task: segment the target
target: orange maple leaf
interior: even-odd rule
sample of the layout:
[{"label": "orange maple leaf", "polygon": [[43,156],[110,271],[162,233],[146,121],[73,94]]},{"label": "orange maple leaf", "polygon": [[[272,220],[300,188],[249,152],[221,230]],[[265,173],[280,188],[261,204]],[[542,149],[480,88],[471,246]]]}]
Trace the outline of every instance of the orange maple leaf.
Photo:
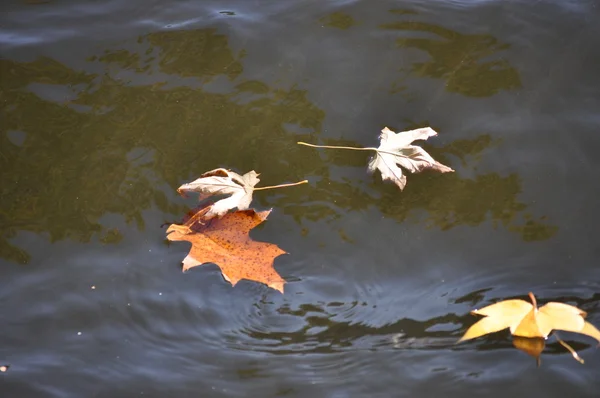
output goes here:
[{"label": "orange maple leaf", "polygon": [[223,218],[215,218],[208,220],[203,220],[190,226],[173,224],[167,229],[167,238],[172,241],[188,241],[192,243],[192,247],[189,253],[183,260],[183,271],[207,263],[214,263],[220,267],[223,277],[234,286],[242,279],[246,279],[260,282],[283,293],[283,287],[286,281],[273,269],[273,262],[276,257],[287,253],[274,244],[252,240],[249,236],[249,231],[264,221],[272,210],[257,212],[251,209],[224,214]]}]

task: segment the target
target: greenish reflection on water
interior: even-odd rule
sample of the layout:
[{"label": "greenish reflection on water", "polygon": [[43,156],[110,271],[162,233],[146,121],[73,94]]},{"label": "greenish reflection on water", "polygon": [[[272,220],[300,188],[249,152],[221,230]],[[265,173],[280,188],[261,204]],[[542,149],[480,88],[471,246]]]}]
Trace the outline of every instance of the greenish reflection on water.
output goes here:
[{"label": "greenish reflection on water", "polygon": [[[378,198],[362,190],[356,182],[330,180],[330,165],[366,165],[366,159],[350,153],[322,156],[322,152],[295,145],[298,140],[315,142],[326,113],[307,99],[307,92],[296,87],[282,89],[254,80],[239,81],[243,68],[244,50],[234,54],[226,36],[212,29],[152,33],[137,39],[137,52],[121,49],[109,50],[88,60],[91,66],[103,65],[104,73],[77,71],[50,58],[39,58],[29,63],[0,58],[0,103],[1,131],[0,176],[2,183],[0,199],[0,257],[25,264],[29,258],[29,252],[10,243],[20,230],[46,234],[52,242],[69,238],[86,243],[94,236],[107,243],[119,242],[120,232],[98,221],[103,215],[114,213],[144,229],[143,210],[155,205],[163,212],[175,215],[183,214],[185,208],[167,196],[182,182],[214,167],[230,167],[242,172],[253,169],[260,172],[265,185],[313,177],[319,180],[312,186],[296,187],[271,197],[257,195],[258,204],[276,206],[299,221],[343,216],[338,213],[376,206],[386,215],[403,222],[412,210],[425,209],[433,225],[446,230],[460,224],[477,225],[490,218],[529,240],[547,239],[557,228],[535,219],[526,212],[526,205],[515,199],[522,187],[515,173],[504,177],[494,173],[478,175],[473,179],[461,178],[459,174],[436,175],[426,174],[411,179],[407,190],[401,195],[394,186],[376,183]],[[452,34],[441,28],[434,29],[449,41],[446,48],[418,41],[407,44],[429,49],[440,69],[453,72],[434,73],[428,68],[419,68],[437,78],[454,79],[453,88],[464,94],[490,95],[499,89],[508,87],[490,68],[457,70],[455,58],[441,55],[468,42],[480,45],[482,57],[486,55],[485,45],[495,49],[496,42]],[[486,134],[429,151],[441,161],[452,164],[445,156],[452,155],[465,163],[494,142]],[[201,84],[223,77],[233,85],[226,93],[209,91],[202,85],[174,84],[175,77],[196,79]],[[123,71],[150,78],[150,83],[134,84],[116,76]],[[58,89],[70,91],[64,100],[50,99],[39,93]],[[394,29],[433,29],[424,24],[394,25]],[[23,143],[9,139],[15,133],[24,135]],[[291,132],[292,126],[314,134]],[[328,144],[342,143],[329,139]],[[324,204],[335,203],[337,208]]]},{"label": "greenish reflection on water", "polygon": [[[414,48],[428,53],[430,58],[427,62],[414,62],[407,74],[418,77],[426,77],[446,80],[446,90],[468,96],[477,97],[484,97],[493,95],[502,90],[517,89],[521,87],[521,83],[518,71],[510,65],[508,61],[496,54],[510,48],[509,44],[500,42],[490,34],[464,34],[438,25],[415,20],[415,11],[403,13],[398,10],[391,10],[391,14],[400,14],[404,20],[379,25],[381,29],[397,31],[402,34],[411,34],[420,33],[424,37],[401,37],[396,40],[397,46],[401,48]],[[411,16],[407,20],[406,14]]]},{"label": "greenish reflection on water", "polygon": [[[173,190],[184,180],[221,165],[246,170],[269,171],[269,176],[279,182],[298,178],[294,169],[278,166],[294,158],[297,167],[308,167],[319,154],[303,154],[283,125],[295,125],[315,131],[320,125],[325,113],[306,100],[306,92],[298,89],[272,89],[260,82],[243,82],[224,95],[189,87],[160,88],[166,77],[158,77],[152,85],[133,85],[111,76],[108,66],[106,74],[98,75],[75,71],[53,60],[40,58],[32,62],[17,62],[5,59],[0,60],[0,80],[2,108],[2,149],[0,172],[2,181],[0,257],[26,263],[30,254],[8,242],[19,231],[47,233],[52,241],[70,238],[86,243],[95,234],[107,234],[106,228],[97,221],[104,214],[117,213],[143,227],[142,211],[154,204],[163,211],[173,214],[184,214],[183,207],[166,198],[164,182]],[[152,34],[142,39],[157,48],[150,48],[147,54],[157,53],[159,68],[164,72],[181,71],[182,75],[207,79],[224,70],[231,80],[241,72],[241,65],[233,55],[224,37],[209,29]],[[76,98],[63,103],[44,99],[28,89],[35,83],[44,85],[83,86]],[[140,68],[136,54],[120,50],[103,54],[97,61]],[[16,145],[7,138],[10,130],[25,133],[23,145]],[[241,101],[247,93],[261,95],[248,101]],[[175,43],[197,43],[194,48]],[[106,241],[115,241],[112,229]],[[196,57],[210,59],[198,64]]]},{"label": "greenish reflection on water", "polygon": [[320,19],[320,22],[325,26],[345,30],[357,24],[356,20],[350,15],[342,12],[335,12],[325,16]]},{"label": "greenish reflection on water", "polygon": [[[410,175],[406,189],[400,193],[395,185],[381,182],[378,176],[374,177],[370,186],[376,193],[369,193],[351,181],[330,180],[327,174],[320,174],[315,189],[303,192],[305,196],[292,199],[298,193],[292,193],[283,201],[273,201],[272,205],[279,206],[299,220],[306,218],[313,220],[338,218],[344,215],[338,210],[351,211],[365,210],[374,205],[385,215],[401,222],[408,220],[412,211],[419,209],[426,211],[426,221],[429,225],[445,230],[461,225],[476,226],[488,220],[518,234],[526,241],[534,241],[548,239],[556,233],[558,227],[547,222],[544,217],[535,217],[527,211],[527,205],[516,198],[522,190],[519,176],[515,172],[502,177],[497,173],[478,174],[473,178],[462,178],[459,173],[438,174],[426,172],[419,175]],[[473,139],[457,140],[447,146],[436,148],[423,145],[433,157],[445,164],[453,164],[452,159],[459,159],[462,164],[473,164],[481,151],[493,145],[493,140],[489,135],[483,134]],[[362,167],[366,172],[367,156],[363,153],[350,153],[346,151],[322,152],[326,164]],[[357,143],[347,140],[325,140],[325,145],[361,146]],[[335,202],[335,206],[328,205]]]}]

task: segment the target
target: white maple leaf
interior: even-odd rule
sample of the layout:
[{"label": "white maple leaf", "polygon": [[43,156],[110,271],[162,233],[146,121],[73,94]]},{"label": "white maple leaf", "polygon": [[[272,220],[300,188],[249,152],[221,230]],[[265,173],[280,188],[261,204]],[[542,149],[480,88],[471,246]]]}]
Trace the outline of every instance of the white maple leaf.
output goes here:
[{"label": "white maple leaf", "polygon": [[438,135],[436,131],[429,127],[422,128],[396,133],[385,126],[380,135],[380,145],[376,150],[376,154],[369,163],[368,169],[371,173],[379,169],[383,180],[389,180],[393,182],[402,190],[406,184],[406,176],[403,172],[402,168],[412,173],[417,173],[426,169],[430,169],[445,173],[454,171],[453,169],[434,160],[422,147],[411,145],[414,140],[425,140],[430,137]]},{"label": "white maple leaf", "polygon": [[402,169],[403,168],[410,172],[415,173],[428,169],[436,170],[443,173],[455,171],[453,169],[438,162],[434,159],[422,148],[411,144],[416,140],[424,140],[438,133],[431,128],[427,127],[396,133],[385,126],[380,135],[380,145],[378,148],[370,147],[355,147],[320,145],[316,145],[303,142],[298,142],[298,144],[319,148],[340,149],[377,152],[376,154],[370,161],[367,169],[371,172],[379,170],[384,181],[389,180],[394,182],[402,191],[406,184],[406,177]]},{"label": "white maple leaf", "polygon": [[236,208],[240,210],[248,209],[252,200],[252,195],[254,190],[254,186],[259,182],[258,174],[253,170],[243,175],[243,176],[232,171],[223,168],[219,168],[207,172],[203,174],[197,179],[189,183],[181,185],[177,190],[180,194],[188,192],[199,192],[201,199],[209,195],[232,195],[213,203],[204,216],[205,219],[210,219],[216,216],[221,217],[230,210]]}]

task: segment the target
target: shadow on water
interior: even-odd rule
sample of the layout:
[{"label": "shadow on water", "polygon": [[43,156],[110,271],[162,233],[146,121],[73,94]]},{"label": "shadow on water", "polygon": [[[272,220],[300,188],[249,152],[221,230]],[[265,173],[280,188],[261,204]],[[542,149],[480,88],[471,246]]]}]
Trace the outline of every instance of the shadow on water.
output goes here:
[{"label": "shadow on water", "polygon": [[[100,73],[79,72],[47,57],[28,62],[0,59],[2,112],[2,153],[0,163],[2,183],[0,257],[26,264],[30,254],[9,242],[20,230],[47,234],[52,242],[68,238],[88,242],[94,235],[107,242],[119,242],[119,232],[101,224],[99,218],[113,212],[144,229],[143,210],[155,205],[166,214],[183,214],[184,208],[172,199],[175,188],[183,181],[218,166],[263,172],[264,183],[279,183],[312,177],[318,179],[313,187],[299,187],[272,198],[256,197],[260,203],[281,208],[300,222],[341,216],[341,212],[360,210],[375,205],[384,214],[402,222],[416,209],[427,210],[427,221],[444,230],[459,225],[476,226],[489,218],[528,240],[548,239],[558,228],[530,215],[516,197],[522,189],[518,175],[480,174],[469,180],[457,174],[413,176],[400,201],[397,189],[392,184],[371,184],[369,192],[353,182],[330,179],[330,165],[366,167],[365,156],[352,153],[322,153],[296,145],[296,140],[315,141],[315,134],[298,134],[288,129],[292,126],[317,133],[326,114],[309,101],[305,90],[274,88],[255,80],[239,81],[245,51],[234,54],[225,36],[212,29],[152,33],[138,38],[139,52],[117,49],[89,58],[90,67],[101,69]],[[491,95],[499,90],[518,86],[518,74],[503,62],[480,63],[476,61],[506,47],[487,35],[463,35],[437,26],[414,22],[400,22],[384,25],[384,29],[428,31],[443,37],[444,41],[425,39],[398,39],[400,45],[422,48],[432,55],[431,63],[415,65],[414,72],[448,80],[450,89],[469,95]],[[442,148],[426,148],[441,161],[451,165],[455,159],[468,166],[495,140],[483,134],[472,139],[456,141]],[[173,76],[198,79],[203,85],[173,83]],[[358,145],[349,141],[329,140],[326,144]],[[125,78],[114,72],[135,72]],[[137,81],[149,75],[151,83]]]}]

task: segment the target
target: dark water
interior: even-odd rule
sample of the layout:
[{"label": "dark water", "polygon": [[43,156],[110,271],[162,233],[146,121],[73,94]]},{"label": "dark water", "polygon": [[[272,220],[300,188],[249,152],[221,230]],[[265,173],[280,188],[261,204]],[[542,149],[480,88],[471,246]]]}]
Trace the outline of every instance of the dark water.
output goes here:
[{"label": "dark water", "polygon": [[[587,362],[582,366],[554,341],[546,349],[539,369],[532,358],[512,347],[507,331],[457,346],[455,342],[475,320],[469,310],[499,300],[535,292],[540,301],[564,301],[588,310],[590,322],[600,325],[600,211],[598,207],[600,160],[600,4],[596,1],[123,1],[3,1],[0,22],[0,193],[0,364],[12,365],[0,378],[1,397],[371,397],[488,396],[593,397],[600,388],[600,353],[590,338],[563,333]],[[285,296],[260,284],[244,281],[232,288],[212,264],[181,273],[180,263],[189,246],[185,242],[167,244],[161,223],[177,221],[196,200],[178,197],[175,188],[216,166],[259,171],[264,185],[309,179],[307,186],[255,193],[254,206],[273,209],[268,221],[251,234],[256,239],[275,243],[291,254],[277,258],[275,267],[287,281]],[[456,169],[456,173],[410,175],[405,192],[366,173],[367,154],[319,150],[295,145],[298,140],[332,145],[375,146],[381,127],[403,130],[428,125],[441,133],[423,145],[435,158]]]}]

